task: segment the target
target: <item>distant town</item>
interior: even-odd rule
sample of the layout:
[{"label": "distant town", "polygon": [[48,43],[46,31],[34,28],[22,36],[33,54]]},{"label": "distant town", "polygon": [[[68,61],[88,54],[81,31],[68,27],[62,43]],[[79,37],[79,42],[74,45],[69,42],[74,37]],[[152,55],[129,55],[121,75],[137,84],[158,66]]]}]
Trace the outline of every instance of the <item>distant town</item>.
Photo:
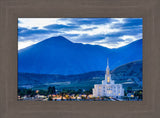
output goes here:
[{"label": "distant town", "polygon": [[24,100],[43,101],[142,101],[143,93],[143,91],[141,90],[133,91],[132,88],[128,88],[127,92],[126,90],[124,96],[122,96],[119,98],[115,98],[107,96],[95,97],[93,96],[92,91],[93,90],[84,90],[80,89],[76,91],[74,90],[67,90],[57,91],[54,86],[53,87],[49,87],[48,90],[41,90],[23,89],[18,89],[18,100],[22,101]]}]

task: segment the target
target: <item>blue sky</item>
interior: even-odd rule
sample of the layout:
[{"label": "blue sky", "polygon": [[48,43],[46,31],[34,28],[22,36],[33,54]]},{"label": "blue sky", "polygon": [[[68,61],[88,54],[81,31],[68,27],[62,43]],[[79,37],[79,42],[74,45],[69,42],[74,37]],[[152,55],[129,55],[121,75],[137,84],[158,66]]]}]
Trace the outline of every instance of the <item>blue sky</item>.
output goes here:
[{"label": "blue sky", "polygon": [[140,18],[18,18],[18,49],[21,49],[26,47],[37,43],[46,39],[50,37],[57,36],[63,36],[69,40],[75,43],[79,43],[103,46],[109,48],[118,48],[126,45],[137,40],[142,39],[143,31],[142,20],[144,19]]}]

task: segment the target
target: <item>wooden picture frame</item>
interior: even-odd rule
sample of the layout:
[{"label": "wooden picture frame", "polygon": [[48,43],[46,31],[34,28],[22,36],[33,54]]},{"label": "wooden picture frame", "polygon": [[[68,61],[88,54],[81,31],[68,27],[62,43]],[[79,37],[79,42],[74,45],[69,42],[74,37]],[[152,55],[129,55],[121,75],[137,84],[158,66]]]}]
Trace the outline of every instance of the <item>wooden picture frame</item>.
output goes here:
[{"label": "wooden picture frame", "polygon": [[[105,0],[26,0],[0,0],[0,67],[0,118],[41,118],[45,117],[62,118],[106,118],[156,118],[160,116],[160,104],[159,100],[160,96],[159,92],[160,88],[159,74],[160,68],[160,55],[159,51],[160,35],[159,31],[160,29],[160,24],[159,20],[160,16],[159,12],[160,8],[160,1],[156,0],[111,0],[113,1]],[[49,18],[90,17],[97,17],[126,18],[143,18],[143,92],[143,101],[127,101],[117,102],[95,101],[63,101],[59,102],[41,101],[17,101],[17,54],[18,50],[17,27],[17,19],[21,17],[24,18]]]}]

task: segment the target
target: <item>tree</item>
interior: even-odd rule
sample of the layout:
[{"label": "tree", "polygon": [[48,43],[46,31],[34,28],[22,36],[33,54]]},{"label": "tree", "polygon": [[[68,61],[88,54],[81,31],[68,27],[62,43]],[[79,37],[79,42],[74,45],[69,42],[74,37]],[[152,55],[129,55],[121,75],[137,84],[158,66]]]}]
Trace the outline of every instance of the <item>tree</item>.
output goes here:
[{"label": "tree", "polygon": [[54,86],[52,87],[48,87],[48,92],[46,93],[51,94],[55,94],[55,87]]},{"label": "tree", "polygon": [[82,94],[82,89],[78,89],[77,94]]},{"label": "tree", "polygon": [[45,90],[39,90],[39,94],[42,95],[48,96],[47,95],[47,91]]},{"label": "tree", "polygon": [[127,87],[127,93],[131,93],[132,91],[132,87]]},{"label": "tree", "polygon": [[25,95],[31,95],[32,91],[31,89],[26,89],[26,93],[28,94]]},{"label": "tree", "polygon": [[86,91],[84,92],[86,95],[86,100],[87,98],[90,93],[90,91]]},{"label": "tree", "polygon": [[32,89],[18,89],[18,95],[21,96],[27,95],[28,97],[30,95],[32,98],[35,94],[35,90],[34,92]]},{"label": "tree", "polygon": [[127,96],[127,91],[125,89],[124,93],[124,96]]},{"label": "tree", "polygon": [[49,95],[48,100],[51,101],[52,101],[52,97],[53,99],[52,95]]},{"label": "tree", "polygon": [[143,99],[143,91],[141,90],[139,90],[135,92],[134,95],[135,96],[139,98],[137,99]]},{"label": "tree", "polygon": [[67,90],[63,89],[60,93],[61,97],[62,95],[61,100],[65,100],[63,99],[64,95],[68,94],[67,93]]},{"label": "tree", "polygon": [[35,91],[32,90],[31,95],[31,97],[34,97],[36,95]]}]

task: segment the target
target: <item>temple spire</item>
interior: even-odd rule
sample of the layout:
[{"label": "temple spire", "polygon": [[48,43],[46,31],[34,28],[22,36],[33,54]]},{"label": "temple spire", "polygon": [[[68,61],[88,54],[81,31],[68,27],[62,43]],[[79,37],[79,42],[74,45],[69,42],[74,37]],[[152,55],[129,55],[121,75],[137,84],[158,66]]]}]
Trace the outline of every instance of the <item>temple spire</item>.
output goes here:
[{"label": "temple spire", "polygon": [[109,59],[107,57],[107,68],[109,68]]},{"label": "temple spire", "polygon": [[106,72],[108,76],[110,72],[109,65],[109,59],[107,57],[107,65]]}]

